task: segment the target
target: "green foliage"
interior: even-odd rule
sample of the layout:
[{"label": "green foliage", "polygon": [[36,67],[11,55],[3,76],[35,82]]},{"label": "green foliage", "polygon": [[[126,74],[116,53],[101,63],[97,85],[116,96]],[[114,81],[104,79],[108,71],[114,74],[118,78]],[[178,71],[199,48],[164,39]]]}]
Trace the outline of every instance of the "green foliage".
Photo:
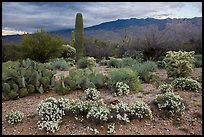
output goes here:
[{"label": "green foliage", "polygon": [[12,44],[14,43],[10,44],[4,44],[3,42],[2,47],[2,61],[5,62],[10,60],[11,61],[16,61],[22,59],[23,59],[23,55],[22,46],[18,44]]},{"label": "green foliage", "polygon": [[106,60],[104,57],[103,59],[99,61],[99,65],[106,66],[108,65],[109,60]]},{"label": "green foliage", "polygon": [[170,84],[163,84],[158,87],[158,89],[162,92],[160,93],[173,92],[173,86]]},{"label": "green foliage", "polygon": [[66,61],[64,58],[56,58],[49,61],[49,62],[45,64],[48,69],[56,70],[57,69],[62,71],[66,71],[71,67],[71,63]]},{"label": "green foliage", "polygon": [[86,68],[86,67],[90,68],[95,66],[96,64],[96,59],[93,57],[83,57],[77,61],[78,68]]},{"label": "green foliage", "polygon": [[174,116],[179,114],[180,115],[182,114],[185,108],[185,106],[183,102],[181,101],[183,100],[179,95],[175,95],[175,94],[171,92],[167,92],[163,94],[160,94],[156,95],[156,103],[158,107],[160,110],[164,110],[164,113],[166,117],[169,117]]},{"label": "green foliage", "polygon": [[26,58],[29,58],[36,61],[43,62],[43,63],[47,61],[52,58],[55,58],[60,56],[63,50],[63,44],[64,40],[58,36],[53,35],[45,32],[46,31],[40,30],[42,31],[38,31],[38,32],[31,35],[27,34],[23,36],[22,43],[23,48],[25,55]]},{"label": "green foliage", "polygon": [[202,67],[202,54],[196,54],[198,55],[194,55],[194,65],[196,68],[201,67]]},{"label": "green foliage", "polygon": [[172,51],[168,51],[166,54],[165,58],[162,60],[166,63],[165,64],[167,71],[168,76],[171,77],[177,78],[178,77],[186,77],[190,76],[193,70],[194,51],[189,52],[183,51],[177,51],[179,52]]},{"label": "green foliage", "polygon": [[22,121],[24,117],[24,113],[20,111],[16,111],[12,110],[13,111],[8,112],[6,116],[7,121],[9,122],[7,123],[14,125],[12,124],[18,123]]},{"label": "green foliage", "polygon": [[152,112],[150,108],[145,102],[141,101],[135,101],[135,103],[133,103],[130,107],[130,118],[136,118],[140,119],[147,118],[152,118]]},{"label": "green foliage", "polygon": [[138,51],[134,50],[132,51],[126,51],[124,55],[122,56],[125,57],[130,57],[134,59],[135,59],[140,63],[144,61],[144,56],[142,51]]},{"label": "green foliage", "polygon": [[75,41],[74,46],[76,49],[76,60],[78,60],[83,57],[84,45],[84,38],[83,34],[84,36],[83,21],[83,17],[81,13],[77,13],[76,15],[75,26]]},{"label": "green foliage", "polygon": [[123,66],[122,61],[122,59],[118,59],[113,57],[110,57],[110,60],[108,62],[108,67],[119,68],[121,68]]},{"label": "green foliage", "polygon": [[93,88],[89,88],[84,91],[85,95],[85,98],[89,100],[96,100],[100,98],[100,93],[97,89]]},{"label": "green foliage", "polygon": [[165,68],[165,63],[162,59],[162,61],[157,61],[157,64],[158,68]]},{"label": "green foliage", "polygon": [[149,72],[152,72],[156,70],[157,66],[157,64],[155,62],[151,61],[145,61],[147,62],[139,63],[134,64],[134,66],[130,68],[134,71],[137,72],[141,79],[142,80],[145,82],[149,82],[148,83],[151,81],[151,77],[153,77],[153,75]]},{"label": "green foliage", "polygon": [[19,97],[26,97],[24,96],[28,95],[28,93],[27,88],[23,87],[25,88],[22,88],[18,91],[19,95]]},{"label": "green foliage", "polygon": [[61,56],[64,58],[74,58],[76,54],[76,49],[73,47],[69,45],[62,45],[63,47],[63,51]]},{"label": "green foliage", "polygon": [[99,87],[103,87],[105,83],[107,78],[103,74],[99,73],[99,71],[95,69],[89,70],[91,69],[85,68],[87,69],[71,69],[69,72],[69,76],[64,79],[65,85],[69,87],[70,87],[71,90],[80,89],[94,88]]},{"label": "green foliage", "polygon": [[116,90],[116,86],[115,88],[117,82],[122,82],[127,84],[130,88],[130,90],[134,91],[138,91],[142,90],[140,89],[141,84],[138,76],[136,72],[133,71],[129,68],[119,68],[121,69],[114,70],[110,70],[108,73],[108,78],[107,85],[108,83],[108,88],[114,91]]},{"label": "green foliage", "polygon": [[172,81],[171,84],[174,88],[178,88],[182,90],[190,90],[198,92],[198,90],[202,89],[201,88],[201,84],[195,80],[194,80],[190,78],[184,78],[180,77],[182,78],[177,78]]},{"label": "green foliage", "polygon": [[65,86],[64,79],[65,78],[61,78],[60,80],[56,82],[54,89],[56,92],[57,93],[60,95],[63,95],[69,93],[70,89],[68,86]]}]

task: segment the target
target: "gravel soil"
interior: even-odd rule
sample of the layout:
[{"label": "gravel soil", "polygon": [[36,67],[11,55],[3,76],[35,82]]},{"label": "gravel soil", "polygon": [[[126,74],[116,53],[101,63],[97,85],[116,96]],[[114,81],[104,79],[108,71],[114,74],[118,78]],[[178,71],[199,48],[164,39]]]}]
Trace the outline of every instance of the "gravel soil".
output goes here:
[{"label": "gravel soil", "polygon": [[[106,103],[116,100],[121,100],[125,102],[130,104],[137,100],[142,100],[150,105],[151,109],[153,113],[153,118],[150,120],[133,120],[129,123],[115,123],[115,135],[195,135],[202,135],[202,91],[198,92],[188,91],[181,91],[179,90],[175,91],[175,94],[180,95],[183,99],[185,101],[186,107],[184,115],[180,118],[163,118],[161,113],[158,109],[152,102],[155,98],[155,95],[159,93],[158,89],[154,85],[150,84],[142,83],[142,91],[138,93],[136,92],[132,92],[127,96],[117,97],[113,97],[108,89],[105,88],[99,89],[101,96]],[[36,93],[17,100],[14,100],[2,102],[2,135],[46,135],[47,133],[43,130],[39,130],[36,123],[39,119],[36,108],[40,101],[48,97],[52,97],[59,98],[63,96],[56,95],[54,91],[48,91],[42,94]],[[60,128],[54,135],[92,135],[93,133],[87,128],[90,127],[98,128],[97,129],[101,135],[107,134],[107,123],[101,124],[95,124],[85,119],[81,121],[76,119],[73,115],[65,116],[60,126]],[[23,121],[14,125],[9,125],[5,118],[6,114],[12,110],[17,110],[22,111],[25,115]],[[73,99],[82,98],[84,94],[82,90],[75,90],[77,91],[72,91],[68,94],[62,97]],[[165,70],[156,70],[158,75],[165,80],[167,77]],[[198,77],[202,76],[202,68],[195,68],[194,76]],[[106,70],[103,72],[106,73]],[[64,74],[65,72],[61,72]]]}]

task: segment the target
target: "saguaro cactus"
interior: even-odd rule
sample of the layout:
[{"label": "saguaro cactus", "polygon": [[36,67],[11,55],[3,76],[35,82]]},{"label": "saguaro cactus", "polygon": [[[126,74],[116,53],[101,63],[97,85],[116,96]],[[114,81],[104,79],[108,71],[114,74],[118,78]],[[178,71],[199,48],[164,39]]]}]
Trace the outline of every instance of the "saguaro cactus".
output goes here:
[{"label": "saguaro cactus", "polygon": [[76,17],[75,26],[75,42],[74,46],[76,50],[76,60],[77,60],[83,57],[84,44],[83,39],[83,35],[84,31],[83,26],[83,18],[81,13],[77,13]]},{"label": "saguaro cactus", "polygon": [[75,36],[73,35],[75,35],[74,32],[75,31],[72,31],[71,36],[71,46],[74,47],[75,40]]}]

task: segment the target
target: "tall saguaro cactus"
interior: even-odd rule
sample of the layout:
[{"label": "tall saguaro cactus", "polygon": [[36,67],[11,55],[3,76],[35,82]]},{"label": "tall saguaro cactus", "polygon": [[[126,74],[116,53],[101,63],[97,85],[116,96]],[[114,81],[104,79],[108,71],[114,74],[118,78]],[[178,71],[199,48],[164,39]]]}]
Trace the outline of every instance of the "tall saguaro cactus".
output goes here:
[{"label": "tall saguaro cactus", "polygon": [[74,47],[75,40],[75,36],[74,31],[72,31],[71,36],[71,46]]},{"label": "tall saguaro cactus", "polygon": [[76,60],[77,60],[83,57],[84,44],[83,39],[84,30],[83,27],[83,18],[81,13],[77,13],[76,15],[75,28],[75,41],[74,46],[76,50]]}]

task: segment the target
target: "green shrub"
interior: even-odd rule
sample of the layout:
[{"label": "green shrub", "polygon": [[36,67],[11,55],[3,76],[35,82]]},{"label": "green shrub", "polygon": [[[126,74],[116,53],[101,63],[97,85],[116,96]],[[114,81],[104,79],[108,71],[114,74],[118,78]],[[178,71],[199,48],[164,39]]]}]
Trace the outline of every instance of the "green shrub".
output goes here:
[{"label": "green shrub", "polygon": [[152,112],[150,108],[145,102],[141,101],[135,101],[135,103],[133,103],[130,107],[130,116],[131,120],[133,118],[143,119],[144,118],[152,118]]},{"label": "green shrub", "polygon": [[202,54],[196,54],[198,55],[194,55],[194,65],[196,68],[201,67],[202,67]]},{"label": "green shrub", "polygon": [[195,80],[194,80],[190,78],[178,78],[174,79],[171,83],[171,84],[174,88],[178,88],[184,90],[188,90],[197,91],[201,89],[201,84]]},{"label": "green shrub", "polygon": [[123,66],[122,59],[118,59],[113,57],[110,57],[110,60],[108,62],[108,67],[119,68],[121,68]]},{"label": "green shrub", "polygon": [[105,66],[107,66],[109,61],[110,60],[106,60],[104,57],[103,59],[99,61],[99,64]]},{"label": "green shrub", "polygon": [[168,76],[171,77],[177,78],[178,77],[186,77],[190,76],[193,70],[194,51],[190,52],[180,51],[177,52],[173,51],[168,51],[166,54],[165,58],[163,60],[165,63],[166,68]]},{"label": "green shrub", "polygon": [[145,82],[149,83],[154,76],[149,72],[151,72],[155,71],[157,68],[157,64],[155,62],[151,61],[147,61],[142,63],[137,63],[132,67],[130,68],[134,71],[137,72],[140,77],[140,79],[144,81]]},{"label": "green shrub", "polygon": [[85,98],[89,100],[96,100],[100,98],[100,93],[97,89],[93,88],[89,88],[84,91],[85,95]]},{"label": "green shrub", "polygon": [[80,59],[77,61],[78,68],[86,68],[86,67],[90,68],[95,66],[96,64],[96,59],[95,59],[92,57],[84,57]]},{"label": "green shrub", "polygon": [[24,117],[24,113],[20,111],[12,111],[14,110],[10,111],[6,116],[6,120],[7,118],[8,123],[13,125],[14,124],[22,121]]},{"label": "green shrub", "polygon": [[173,86],[170,84],[163,84],[158,87],[158,89],[162,92],[160,93],[173,92]]},{"label": "green shrub", "polygon": [[144,61],[144,55],[142,51],[138,51],[132,50],[134,51],[126,51],[124,55],[122,56],[125,57],[130,57],[134,59],[135,59],[140,63]]},{"label": "green shrub", "polygon": [[27,58],[29,58],[33,60],[38,61],[43,63],[49,60],[50,59],[55,58],[60,56],[63,51],[63,44],[64,40],[58,36],[53,35],[45,32],[46,31],[40,30],[42,31],[38,31],[38,32],[31,35],[29,34],[24,35],[22,41],[21,45],[22,44],[26,59]]},{"label": "green shrub", "polygon": [[65,86],[64,79],[65,78],[61,78],[60,80],[56,82],[54,88],[53,88],[56,92],[56,93],[60,95],[64,95],[70,92],[70,88],[67,86]]},{"label": "green shrub", "polygon": [[137,60],[133,59],[130,57],[125,57],[127,58],[122,58],[122,67],[131,67],[135,65],[137,63],[139,63]]},{"label": "green shrub", "polygon": [[122,82],[127,84],[130,88],[130,90],[135,91],[140,91],[141,85],[139,78],[136,72],[134,72],[129,68],[119,68],[121,69],[113,70],[109,70],[108,74],[108,78],[107,85],[108,83],[108,88],[114,91],[116,91],[116,83],[118,82]]},{"label": "green shrub", "polygon": [[178,114],[182,114],[185,108],[185,106],[183,102],[181,101],[183,100],[179,95],[175,95],[175,94],[171,92],[167,92],[163,94],[160,94],[156,95],[156,103],[158,107],[160,110],[164,110],[165,114],[165,116],[169,117],[174,116]]}]

